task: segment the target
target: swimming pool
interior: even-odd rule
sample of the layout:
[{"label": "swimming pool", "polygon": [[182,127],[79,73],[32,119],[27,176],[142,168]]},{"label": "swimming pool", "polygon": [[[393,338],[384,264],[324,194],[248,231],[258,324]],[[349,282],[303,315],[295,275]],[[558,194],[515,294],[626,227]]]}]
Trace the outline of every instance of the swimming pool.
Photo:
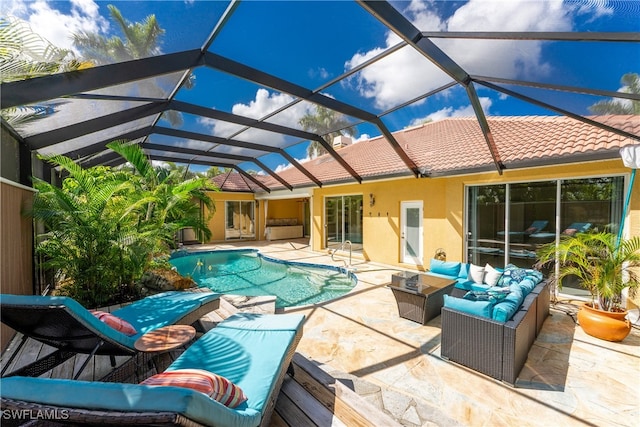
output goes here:
[{"label": "swimming pool", "polygon": [[342,296],[352,290],[357,280],[354,275],[336,267],[277,260],[265,256],[253,249],[246,250],[221,250],[201,252],[191,252],[181,251],[173,254],[170,262],[182,275],[192,277],[198,285],[222,293],[249,296],[258,296],[271,295],[276,296],[276,308],[299,306],[322,302]]}]

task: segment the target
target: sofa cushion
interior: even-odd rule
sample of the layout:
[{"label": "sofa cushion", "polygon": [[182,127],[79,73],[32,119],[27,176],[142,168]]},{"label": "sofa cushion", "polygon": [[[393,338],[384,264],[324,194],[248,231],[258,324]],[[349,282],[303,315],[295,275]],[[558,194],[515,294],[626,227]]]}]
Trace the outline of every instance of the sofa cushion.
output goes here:
[{"label": "sofa cushion", "polygon": [[430,262],[430,271],[434,273],[452,277],[457,277],[460,270],[460,262],[449,262],[437,260],[432,258]]},{"label": "sofa cushion", "polygon": [[462,279],[466,280],[468,279],[469,269],[469,263],[461,263],[460,266],[460,270],[458,275],[458,279]]},{"label": "sofa cushion", "polygon": [[485,271],[484,267],[473,264],[470,264],[469,269],[468,280],[478,284],[480,284],[484,283],[484,279]]},{"label": "sofa cushion", "polygon": [[470,314],[481,317],[490,318],[495,301],[473,301],[462,298],[453,297],[445,294],[444,296],[444,307]]},{"label": "sofa cushion", "polygon": [[457,279],[457,284],[456,282],[455,288],[456,288],[468,291],[484,291],[489,290],[490,286],[483,284],[478,284],[471,281],[466,278],[462,279]]},{"label": "sofa cushion", "polygon": [[510,289],[508,288],[491,287],[486,290],[482,291],[476,291],[472,290],[466,293],[462,298],[474,301],[492,301],[496,303],[505,299],[510,292]]},{"label": "sofa cushion", "polygon": [[524,299],[524,294],[521,288],[516,285],[510,287],[510,291],[508,295],[494,306],[491,317],[496,321],[505,322],[509,320],[514,315],[521,305]]},{"label": "sofa cushion", "polygon": [[503,274],[503,270],[492,267],[491,265],[487,263],[484,268],[485,274],[484,279],[484,283],[490,286],[495,286]]}]

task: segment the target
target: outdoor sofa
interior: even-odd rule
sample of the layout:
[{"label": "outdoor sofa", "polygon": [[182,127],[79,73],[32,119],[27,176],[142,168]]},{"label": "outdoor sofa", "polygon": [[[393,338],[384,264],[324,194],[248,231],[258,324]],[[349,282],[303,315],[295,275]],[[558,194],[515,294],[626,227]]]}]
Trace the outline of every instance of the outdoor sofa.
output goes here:
[{"label": "outdoor sofa", "polygon": [[[147,332],[164,326],[178,324],[188,325],[197,323],[201,317],[219,307],[220,294],[203,288],[192,291],[170,291],[150,296],[134,302],[112,312],[109,320],[124,321],[133,328],[132,333],[126,333],[111,326],[97,318],[92,312],[70,297],[60,296],[37,296],[0,294],[0,316],[2,323],[23,334],[19,347],[13,353],[13,357],[20,353],[20,349],[26,342],[28,337],[53,347],[58,350],[6,375],[39,376],[78,353],[82,354],[120,356],[133,356],[138,352],[134,345],[137,339]],[[76,373],[77,378],[90,358],[87,358],[85,363]],[[10,359],[5,365],[5,369],[12,365]]]},{"label": "outdoor sofa", "polygon": [[[444,295],[444,305],[441,311],[441,356],[445,359],[465,366],[513,386],[526,361],[528,353],[549,314],[550,294],[549,284],[538,271],[520,268],[510,265],[503,270],[484,265],[484,272],[480,273],[480,267],[469,264],[432,260],[430,272],[425,273],[454,278],[457,282],[450,295]],[[472,281],[473,271],[484,278],[481,283],[478,275]]]},{"label": "outdoor sofa", "polygon": [[239,313],[228,318],[200,338],[175,360],[165,372],[181,373],[185,369],[196,369],[220,375],[242,390],[247,399],[233,409],[201,392],[190,388],[172,386],[93,382],[59,379],[23,377],[0,378],[1,402],[2,410],[26,410],[59,415],[64,423],[136,425],[200,425],[224,427],[251,427],[268,425],[284,378],[302,334],[304,315],[292,314],[261,314]]}]

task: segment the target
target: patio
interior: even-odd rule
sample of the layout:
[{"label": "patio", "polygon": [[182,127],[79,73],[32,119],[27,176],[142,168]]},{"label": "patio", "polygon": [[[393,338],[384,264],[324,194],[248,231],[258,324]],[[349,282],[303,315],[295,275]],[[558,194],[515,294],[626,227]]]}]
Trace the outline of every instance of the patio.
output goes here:
[{"label": "patio", "polygon": [[[290,309],[286,312],[301,312],[307,315],[304,334],[297,351],[320,364],[333,376],[353,385],[355,391],[406,425],[472,425],[509,425],[530,426],[551,425],[636,426],[640,415],[637,387],[640,370],[640,328],[634,328],[630,336],[620,343],[601,341],[586,335],[567,312],[574,312],[577,308],[568,301],[555,305],[531,351],[514,389],[455,364],[444,361],[439,356],[440,317],[436,318],[424,326],[398,317],[397,307],[391,292],[386,287],[395,268],[354,259],[353,266],[357,268],[358,284],[354,291],[341,299],[307,308]],[[332,264],[331,256],[310,250],[305,239],[291,242],[252,242],[214,245],[219,249],[242,246],[259,247],[262,252],[279,258],[306,262]],[[345,264],[336,256],[339,265]]]},{"label": "patio", "polygon": [[[316,365],[354,391],[367,402],[406,426],[499,425],[538,426],[543,425],[635,426],[640,415],[640,404],[637,398],[637,385],[640,368],[640,330],[637,326],[622,343],[612,343],[593,339],[576,326],[572,316],[577,308],[568,300],[552,306],[551,313],[529,354],[527,362],[513,388],[440,358],[440,316],[423,326],[399,317],[395,301],[387,285],[395,268],[354,259],[358,283],[353,291],[340,299],[310,307],[287,309],[287,312],[304,313],[307,317],[303,337],[296,351],[311,361],[308,366]],[[190,246],[189,250],[235,248],[240,246],[257,247],[264,253],[281,259],[315,263],[345,265],[339,255],[334,262],[329,255],[311,251],[305,238],[287,242],[241,242],[212,245]],[[305,391],[293,384],[284,387],[271,425],[278,425],[293,408],[284,404]],[[227,303],[206,317],[212,322],[220,321],[232,307]],[[275,305],[259,301],[252,310],[273,311]],[[235,306],[240,306],[240,299],[231,299]],[[340,408],[335,407],[333,417],[334,422]],[[308,392],[318,388],[307,384]],[[96,365],[94,372],[105,374]],[[64,375],[61,369],[56,375]]]}]

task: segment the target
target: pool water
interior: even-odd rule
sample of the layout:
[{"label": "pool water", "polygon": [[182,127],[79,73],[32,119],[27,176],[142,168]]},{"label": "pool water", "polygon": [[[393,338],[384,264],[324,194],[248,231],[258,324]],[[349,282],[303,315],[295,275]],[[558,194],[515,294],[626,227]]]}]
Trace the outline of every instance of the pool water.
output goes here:
[{"label": "pool water", "polygon": [[216,292],[229,294],[249,296],[276,296],[276,308],[299,306],[322,302],[342,296],[352,290],[356,283],[354,276],[334,267],[282,261],[270,259],[254,250],[226,250],[192,253],[178,252],[173,255],[170,262],[182,275],[192,277],[199,286],[206,287]]}]

